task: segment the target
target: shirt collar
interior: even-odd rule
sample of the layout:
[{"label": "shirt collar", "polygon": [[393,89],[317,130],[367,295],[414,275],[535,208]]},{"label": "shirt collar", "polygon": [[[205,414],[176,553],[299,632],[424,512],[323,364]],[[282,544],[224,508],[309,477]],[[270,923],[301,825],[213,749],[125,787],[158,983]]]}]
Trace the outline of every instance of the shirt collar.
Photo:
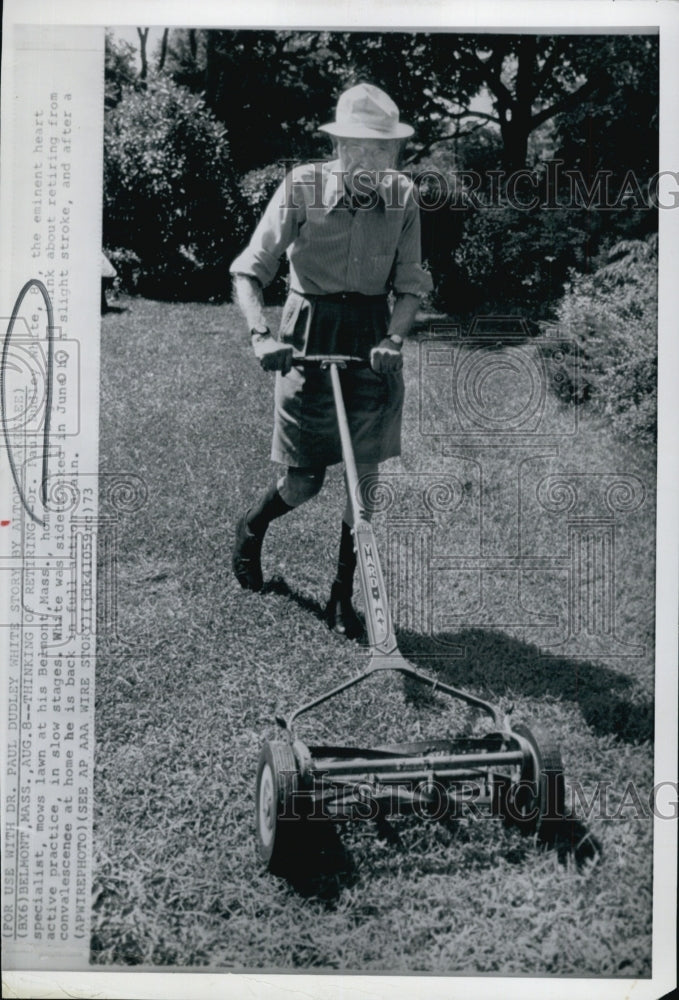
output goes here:
[{"label": "shirt collar", "polygon": [[[326,215],[343,200],[346,192],[341,170],[339,160],[324,162],[323,169],[325,176],[323,187],[323,203]],[[390,171],[377,187],[377,192],[382,201],[387,205],[386,189],[391,186],[392,178]]]}]

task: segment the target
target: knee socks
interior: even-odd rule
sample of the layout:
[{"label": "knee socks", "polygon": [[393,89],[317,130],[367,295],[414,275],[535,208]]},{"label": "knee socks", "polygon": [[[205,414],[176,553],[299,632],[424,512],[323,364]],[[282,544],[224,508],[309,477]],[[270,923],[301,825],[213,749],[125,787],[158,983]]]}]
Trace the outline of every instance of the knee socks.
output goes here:
[{"label": "knee socks", "polygon": [[277,486],[272,486],[263,493],[252,507],[248,510],[247,517],[248,528],[256,537],[263,537],[271,521],[289,512],[293,507],[285,502],[280,495]]},{"label": "knee socks", "polygon": [[325,467],[291,467],[278,483],[263,492],[247,513],[247,521],[250,531],[258,537],[263,537],[271,521],[281,516],[315,496],[320,490],[324,481]]},{"label": "knee socks", "polygon": [[350,597],[353,589],[353,579],[357,561],[354,546],[351,527],[343,519],[339,555],[336,575],[334,583],[334,589],[341,592]]},{"label": "knee socks", "polygon": [[[276,486],[272,486],[264,492],[247,513],[247,524],[250,531],[257,537],[263,537],[271,521],[287,513],[294,508],[283,500]],[[333,586],[335,590],[350,597],[353,589],[353,580],[357,561],[351,528],[344,519],[342,524],[339,554],[335,579]]]}]

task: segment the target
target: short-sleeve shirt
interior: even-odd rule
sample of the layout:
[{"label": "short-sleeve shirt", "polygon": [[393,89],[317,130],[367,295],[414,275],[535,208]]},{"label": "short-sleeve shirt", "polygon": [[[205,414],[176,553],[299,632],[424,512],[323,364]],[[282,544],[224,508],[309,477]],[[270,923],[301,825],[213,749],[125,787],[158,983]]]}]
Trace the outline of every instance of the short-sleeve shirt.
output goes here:
[{"label": "short-sleeve shirt", "polygon": [[431,276],[422,268],[419,209],[413,183],[404,173],[394,170],[384,171],[377,191],[352,201],[347,195],[339,164],[336,160],[298,166],[288,174],[273,196],[247,247],[231,265],[230,272],[249,275],[265,286],[275,278],[283,252],[288,255],[290,270],[290,289],[304,295],[325,295],[346,292],[371,296],[382,295],[391,290],[398,294],[426,295],[432,288]]}]

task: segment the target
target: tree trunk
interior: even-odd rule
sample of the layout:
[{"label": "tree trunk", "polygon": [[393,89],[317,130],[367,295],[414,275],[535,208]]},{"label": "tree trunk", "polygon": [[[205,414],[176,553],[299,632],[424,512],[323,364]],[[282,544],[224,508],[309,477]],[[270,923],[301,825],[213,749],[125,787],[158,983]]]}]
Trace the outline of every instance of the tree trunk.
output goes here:
[{"label": "tree trunk", "polygon": [[204,79],[205,87],[205,94],[207,105],[213,108],[216,102],[219,76],[218,60],[216,42],[216,34],[214,30],[206,31],[206,58]]},{"label": "tree trunk", "polygon": [[147,41],[149,32],[149,28],[137,28],[137,32],[140,40],[140,57],[141,63],[140,80],[145,81],[147,77],[148,70],[147,47]]},{"label": "tree trunk", "polygon": [[503,158],[505,170],[511,172],[526,168],[528,138],[533,128],[532,115],[532,108],[535,88],[537,39],[533,34],[522,38],[518,46],[515,92],[509,116],[505,114],[501,127],[504,146]]},{"label": "tree trunk", "polygon": [[162,72],[166,60],[168,43],[169,29],[164,28],[161,43],[161,49],[158,62],[158,72]]},{"label": "tree trunk", "polygon": [[503,167],[508,174],[525,168],[526,164],[528,145],[528,138],[531,130],[529,122],[515,114],[510,120],[504,120],[501,125],[501,133],[503,141]]}]

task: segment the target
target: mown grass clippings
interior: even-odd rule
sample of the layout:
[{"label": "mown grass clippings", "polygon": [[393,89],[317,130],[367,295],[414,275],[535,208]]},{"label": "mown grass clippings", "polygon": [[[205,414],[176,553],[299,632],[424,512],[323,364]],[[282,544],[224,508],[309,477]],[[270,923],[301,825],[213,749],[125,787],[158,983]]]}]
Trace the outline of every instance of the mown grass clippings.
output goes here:
[{"label": "mown grass clippings", "polygon": [[[399,646],[422,671],[487,698],[561,742],[569,801],[603,851],[591,860],[550,849],[493,819],[428,820],[393,816],[382,830],[374,823],[326,824],[319,835],[299,845],[294,879],[269,876],[254,855],[254,777],[261,743],[278,735],[274,718],[352,675],[368,661],[366,647],[330,635],[322,617],[335,562],[343,500],[340,468],[332,468],[321,496],[272,525],[264,547],[265,592],[243,592],[231,575],[230,550],[234,519],[274,474],[267,465],[273,384],[255,365],[232,307],[172,305],[132,299],[103,319],[101,470],[141,474],[148,488],[147,506],[120,522],[117,558],[118,640],[101,635],[97,669],[96,815],[92,961],[101,965],[403,973],[644,977],[650,973],[652,818],[624,798],[630,780],[647,800],[653,781],[653,598],[652,455],[615,442],[605,424],[582,409],[577,437],[564,436],[540,458],[542,473],[625,470],[644,480],[648,493],[643,508],[630,514],[615,577],[616,634],[643,655],[591,658],[558,645],[558,629],[543,628],[541,642],[523,626],[464,625],[427,635],[399,626]],[[300,719],[300,733],[315,742],[383,743],[487,731],[487,720],[434,691],[385,674],[371,679]],[[409,380],[402,472],[413,475],[442,468],[435,441],[417,435],[416,386]],[[564,603],[564,577],[523,579],[530,613],[545,617]],[[515,510],[508,509],[500,476],[486,496],[495,542],[515,546]],[[479,598],[476,579],[458,578],[454,604],[445,583],[434,595],[434,605],[467,612]],[[529,521],[531,554],[545,557],[566,551],[551,522]],[[477,503],[482,485],[469,449],[454,467],[469,487],[462,502]],[[389,520],[375,516],[379,552],[387,552]],[[406,364],[411,379],[417,368],[415,345],[408,343]],[[609,785],[606,818],[595,795],[601,784]],[[565,413],[558,406],[550,416],[556,433]]]}]

